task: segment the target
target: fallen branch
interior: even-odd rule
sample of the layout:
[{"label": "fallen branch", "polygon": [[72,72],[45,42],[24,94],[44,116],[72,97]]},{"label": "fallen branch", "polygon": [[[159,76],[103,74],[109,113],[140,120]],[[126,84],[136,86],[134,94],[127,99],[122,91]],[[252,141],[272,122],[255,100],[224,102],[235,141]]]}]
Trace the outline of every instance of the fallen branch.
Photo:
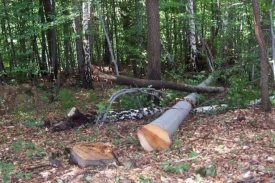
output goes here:
[{"label": "fallen branch", "polygon": [[114,75],[106,74],[100,71],[93,64],[91,69],[93,72],[93,77],[95,77],[104,80],[108,80],[120,85],[127,85],[135,87],[144,88],[148,87],[149,85],[151,88],[160,89],[170,89],[174,90],[190,92],[203,93],[217,93],[224,92],[226,88],[220,87],[208,87],[200,85],[196,86],[191,86],[191,85],[175,83],[167,81],[159,80],[155,80],[139,79],[118,75]]},{"label": "fallen branch", "polygon": [[[159,98],[159,96],[153,93],[159,93],[164,94],[164,92],[157,90],[153,88],[131,88],[129,89],[123,89],[118,91],[110,97],[109,102],[109,104],[105,111],[104,110],[102,115],[101,113],[98,117],[97,122],[99,121],[104,122],[106,121],[109,113],[109,109],[111,109],[111,106],[116,99],[120,96],[124,94],[136,93],[141,92],[139,93],[143,93],[147,95],[152,95],[158,98]],[[140,109],[144,107],[140,106]],[[139,102],[138,100],[137,102]]]}]

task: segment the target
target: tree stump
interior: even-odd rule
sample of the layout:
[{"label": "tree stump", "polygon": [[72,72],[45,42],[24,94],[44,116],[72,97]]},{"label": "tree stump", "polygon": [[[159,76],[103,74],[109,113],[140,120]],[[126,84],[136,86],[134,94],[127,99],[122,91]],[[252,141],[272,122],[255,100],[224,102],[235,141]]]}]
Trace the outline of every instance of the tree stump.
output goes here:
[{"label": "tree stump", "polygon": [[112,163],[115,161],[115,157],[113,155],[113,150],[114,146],[112,144],[108,143],[103,143],[97,142],[99,143],[88,143],[78,144],[76,145],[71,149],[69,163],[71,164],[75,164],[82,168],[89,166],[107,165],[108,164]]}]

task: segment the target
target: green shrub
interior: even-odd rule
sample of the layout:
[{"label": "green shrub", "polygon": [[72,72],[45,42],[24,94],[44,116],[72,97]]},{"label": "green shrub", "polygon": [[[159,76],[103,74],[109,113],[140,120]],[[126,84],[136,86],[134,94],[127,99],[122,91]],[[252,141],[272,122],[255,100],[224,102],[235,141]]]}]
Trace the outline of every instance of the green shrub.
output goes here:
[{"label": "green shrub", "polygon": [[60,99],[61,105],[64,109],[68,109],[73,107],[75,104],[76,103],[74,99],[74,93],[71,91],[67,89],[63,89],[59,91],[58,97],[59,101]]},{"label": "green shrub", "polygon": [[233,76],[229,78],[230,85],[231,87],[230,88],[226,99],[231,106],[232,107],[243,107],[247,106],[250,102],[251,101],[256,99],[259,98],[259,90],[253,89],[250,83],[247,78],[238,76]]}]

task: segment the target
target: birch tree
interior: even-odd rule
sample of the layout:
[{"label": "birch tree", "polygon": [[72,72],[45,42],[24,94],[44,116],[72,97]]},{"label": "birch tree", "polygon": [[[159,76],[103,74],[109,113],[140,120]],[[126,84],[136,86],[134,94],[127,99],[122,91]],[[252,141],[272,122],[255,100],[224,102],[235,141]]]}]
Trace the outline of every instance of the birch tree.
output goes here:
[{"label": "birch tree", "polygon": [[90,60],[91,55],[90,46],[90,40],[88,32],[89,23],[91,11],[91,5],[90,1],[83,1],[82,4],[82,10],[83,22],[82,22],[84,37],[83,41],[84,59],[84,63],[85,77],[85,81],[84,86],[88,88],[93,88],[92,81],[91,65]]},{"label": "birch tree", "polygon": [[190,52],[190,62],[192,65],[193,70],[196,72],[198,71],[197,62],[197,54],[196,31],[195,21],[194,14],[194,1],[192,0],[187,0],[188,4],[187,5],[187,11],[189,14],[189,34]]}]

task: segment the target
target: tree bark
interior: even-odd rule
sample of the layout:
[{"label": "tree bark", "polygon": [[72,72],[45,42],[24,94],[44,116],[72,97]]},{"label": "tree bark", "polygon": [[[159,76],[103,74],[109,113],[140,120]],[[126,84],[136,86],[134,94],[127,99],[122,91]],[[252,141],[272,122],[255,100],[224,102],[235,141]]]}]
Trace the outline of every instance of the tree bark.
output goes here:
[{"label": "tree bark", "polygon": [[210,87],[192,86],[185,84],[180,84],[167,81],[158,80],[138,79],[119,75],[111,75],[100,72],[96,67],[97,66],[92,65],[93,76],[103,80],[109,80],[118,84],[123,85],[128,85],[136,87],[151,87],[157,89],[170,89],[174,90],[190,92],[205,93],[216,93],[223,92],[226,90],[222,87]]},{"label": "tree bark", "polygon": [[267,112],[267,111],[271,111],[271,105],[269,97],[268,88],[268,78],[269,68],[267,54],[266,46],[262,31],[260,27],[260,11],[259,4],[258,0],[252,0],[253,12],[254,19],[255,35],[260,48],[260,58],[261,80],[260,85],[261,83],[261,101],[262,109]]},{"label": "tree bark", "polygon": [[[47,51],[46,38],[45,40],[46,31],[42,29],[41,32],[41,61],[39,65],[40,67],[40,71],[43,76],[47,75],[48,71],[48,69],[47,65],[48,65],[46,57],[47,58],[48,58]],[[39,3],[39,12],[41,24],[45,24],[46,22],[45,18],[45,14],[43,10],[43,0],[40,0]]]},{"label": "tree bark", "polygon": [[[150,124],[144,125],[138,130],[137,134],[140,141],[141,145],[145,150],[150,151],[160,148],[163,149],[168,149],[172,142],[171,138],[174,133],[178,128],[178,127],[183,121],[187,115],[188,115],[196,101],[196,99],[200,96],[196,93],[192,93],[187,96],[184,100],[180,101],[170,109],[166,111],[163,115],[156,119],[152,122]],[[210,75],[205,81],[198,85],[198,87],[204,87],[208,85],[212,80],[213,79]]]},{"label": "tree bark", "polygon": [[[78,65],[78,70],[80,77],[81,84],[84,84],[85,82],[85,77],[84,60],[82,50],[83,46],[81,38],[81,32],[80,21],[80,17],[79,15],[75,17],[73,22],[74,24],[74,31],[76,35],[75,41],[76,43],[76,49]],[[78,8],[79,5],[77,0],[72,0],[72,2],[75,8]]]},{"label": "tree bark", "polygon": [[3,62],[2,55],[0,52],[0,85],[1,83],[1,82],[5,80],[6,74],[5,68]]},{"label": "tree bark", "polygon": [[190,63],[192,64],[192,68],[194,72],[198,72],[197,61],[197,49],[196,32],[196,28],[194,14],[194,1],[192,0],[188,0],[187,11],[189,14],[189,35],[190,53]]},{"label": "tree bark", "polygon": [[90,18],[91,9],[91,5],[90,2],[85,2],[85,0],[82,4],[82,8],[83,24],[82,22],[84,35],[83,45],[84,55],[85,55],[84,59],[85,77],[85,81],[84,86],[88,88],[93,88],[91,69],[91,65],[90,60],[91,57],[90,52],[91,54],[90,45],[90,36],[88,33],[88,26]]},{"label": "tree bark", "polygon": [[[57,49],[57,39],[56,28],[54,27],[49,27],[51,28],[47,29],[47,38],[48,44],[50,69],[52,68],[53,70],[54,78],[57,79],[58,70],[58,66]],[[55,20],[51,17],[53,17],[55,13],[55,1],[45,0],[43,0],[43,4],[45,13],[46,19],[48,23],[51,23]],[[52,74],[52,70],[51,73],[49,74]]]},{"label": "tree bark", "polygon": [[155,80],[159,80],[161,79],[161,75],[160,54],[160,50],[161,46],[160,39],[160,34],[159,7],[158,0],[146,0],[147,23],[148,29],[148,35],[147,50],[148,70],[148,79]]}]

